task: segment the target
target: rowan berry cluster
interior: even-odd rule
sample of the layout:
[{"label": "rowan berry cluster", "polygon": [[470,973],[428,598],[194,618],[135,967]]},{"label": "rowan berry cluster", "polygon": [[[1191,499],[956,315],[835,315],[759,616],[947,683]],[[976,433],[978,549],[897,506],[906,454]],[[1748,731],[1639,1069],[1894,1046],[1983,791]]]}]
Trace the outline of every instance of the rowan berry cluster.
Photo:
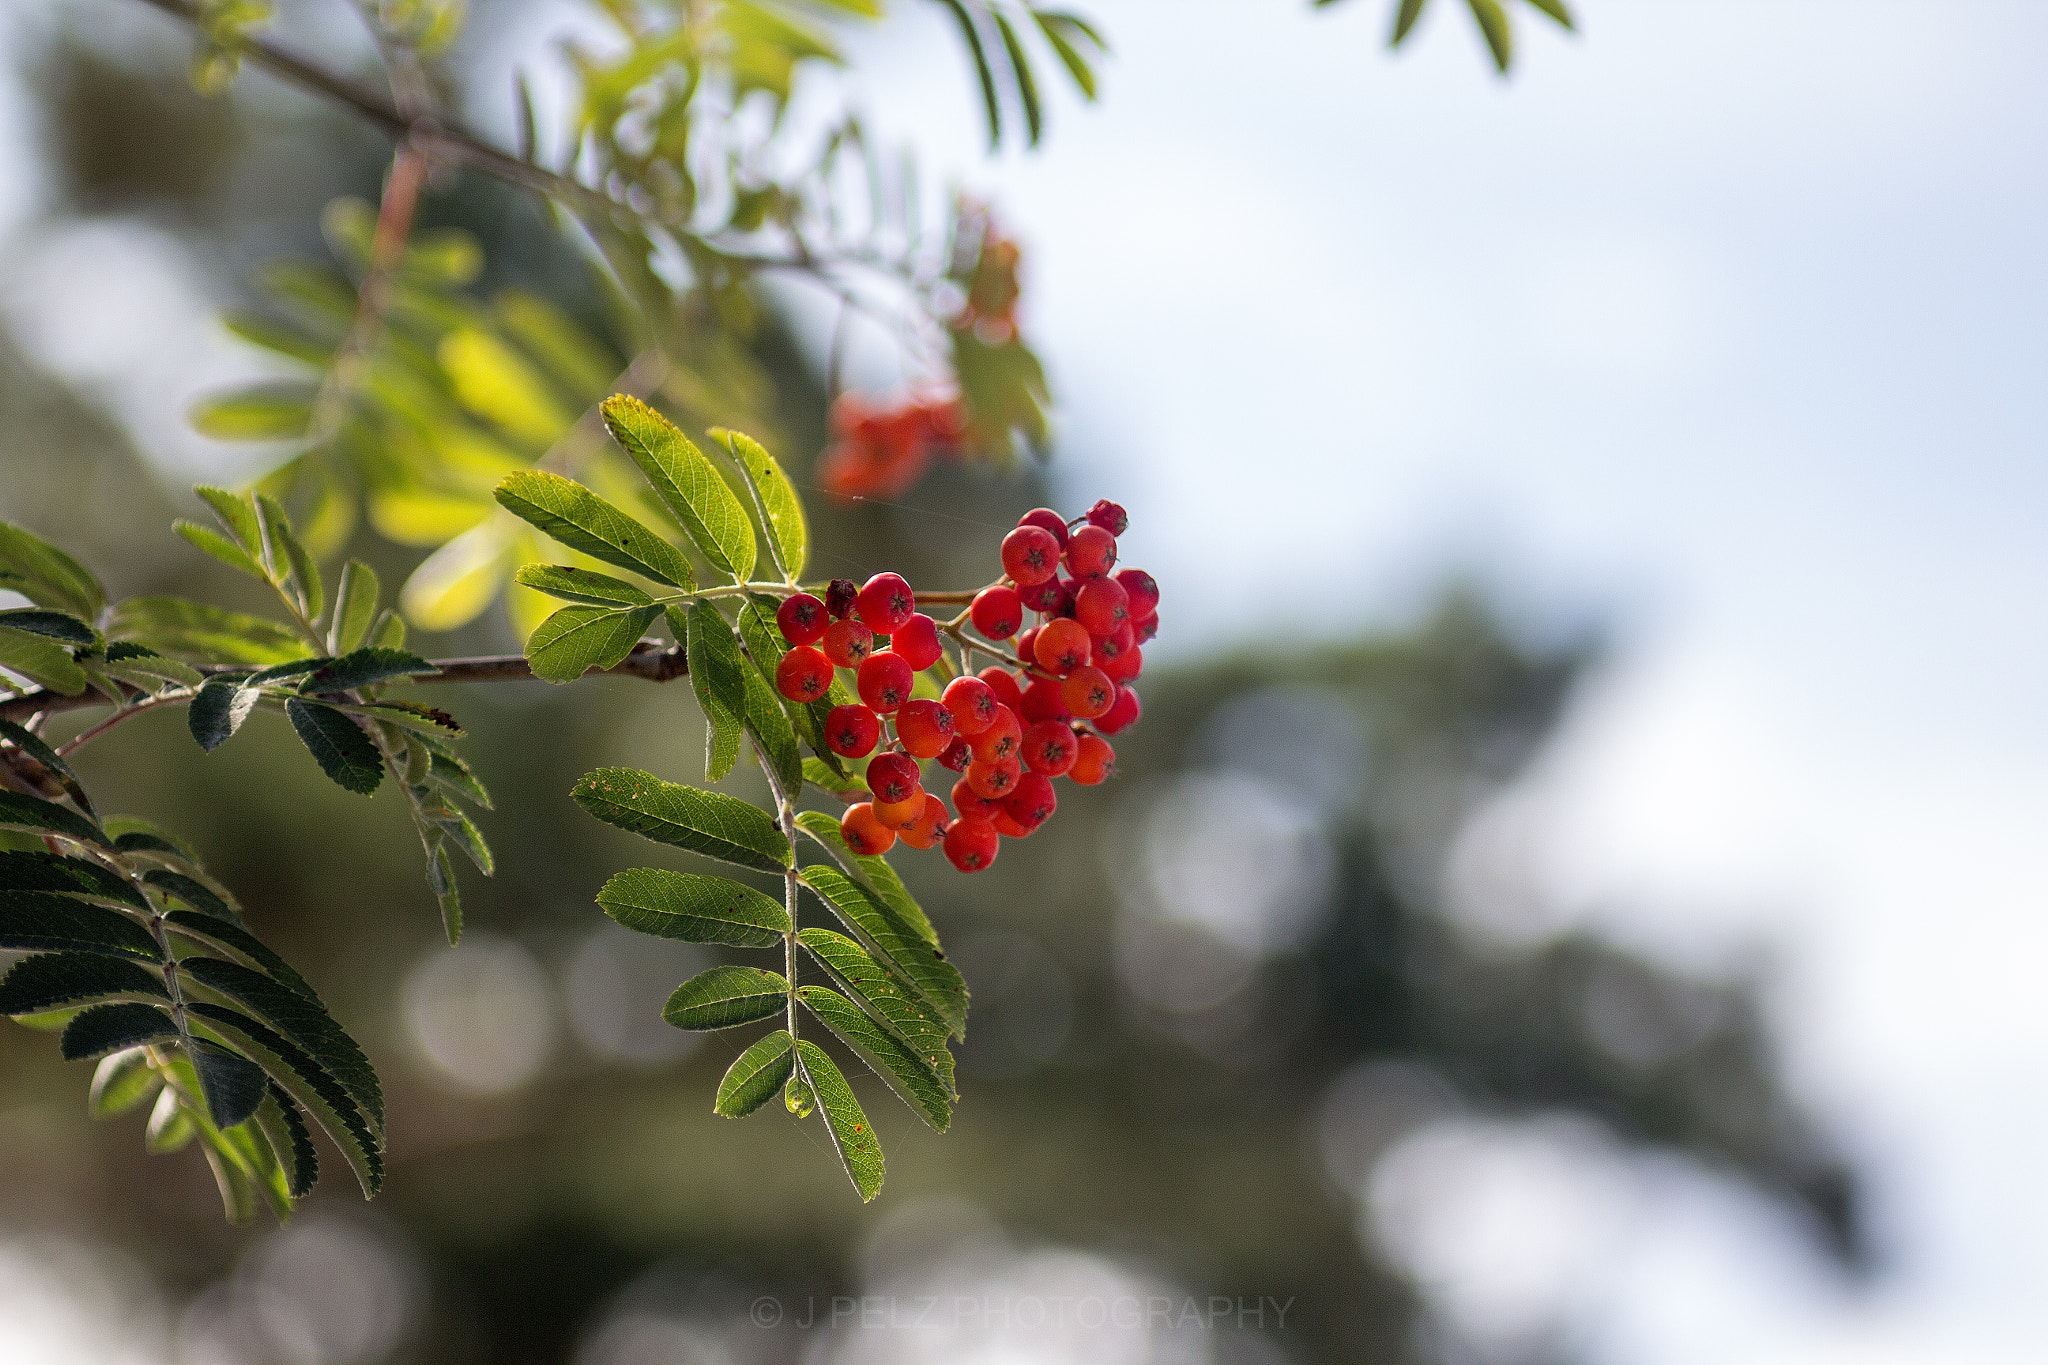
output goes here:
[{"label": "rowan berry cluster", "polygon": [[[1131,685],[1142,669],[1142,646],[1157,633],[1158,586],[1143,569],[1117,569],[1117,538],[1127,526],[1123,507],[1103,500],[1072,522],[1045,508],[1029,512],[1001,543],[1002,578],[973,594],[964,611],[942,624],[918,610],[914,591],[900,575],[884,572],[861,586],[835,579],[823,598],[800,592],[781,603],[776,622],[791,646],[777,667],[777,687],[790,699],[808,704],[829,696],[839,669],[852,670],[859,700],[831,707],[823,728],[827,746],[843,758],[868,759],[864,777],[872,799],[849,806],[840,826],[851,848],[864,855],[884,852],[900,839],[918,849],[940,846],[961,871],[978,871],[994,862],[1002,837],[1025,838],[1054,813],[1058,776],[1094,786],[1114,774],[1114,752],[1107,738],[1139,719],[1140,702]],[[960,774],[947,802],[926,790],[923,760]],[[917,696],[918,675],[937,666],[950,678],[936,696]],[[958,647],[961,668],[942,663],[948,638]],[[974,673],[967,670],[975,653],[1000,660]]]}]

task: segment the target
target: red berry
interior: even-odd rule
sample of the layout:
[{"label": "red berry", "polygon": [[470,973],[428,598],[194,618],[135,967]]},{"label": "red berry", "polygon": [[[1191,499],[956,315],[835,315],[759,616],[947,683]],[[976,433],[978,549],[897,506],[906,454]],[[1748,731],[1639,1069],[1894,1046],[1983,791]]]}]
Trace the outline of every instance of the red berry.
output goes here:
[{"label": "red berry", "polygon": [[840,667],[857,668],[873,651],[873,633],[864,625],[854,620],[840,620],[832,623],[823,634],[821,647],[832,663]]},{"label": "red berry", "polygon": [[1142,645],[1155,638],[1158,632],[1158,618],[1156,614],[1145,618],[1135,626],[1134,639],[1136,644]]},{"label": "red berry", "polygon": [[807,702],[823,697],[830,691],[834,676],[831,662],[824,653],[809,646],[795,646],[786,653],[776,667],[777,686],[782,695],[794,701]]},{"label": "red berry", "polygon": [[914,595],[906,580],[893,572],[884,572],[874,576],[858,591],[857,610],[861,621],[878,634],[892,633],[908,621],[915,611]]},{"label": "red berry", "polygon": [[972,873],[987,868],[997,857],[1000,840],[997,832],[987,819],[963,817],[951,826],[944,837],[943,845],[945,856],[959,871]]},{"label": "red berry", "polygon": [[1055,615],[1069,618],[1074,617],[1078,592],[1081,585],[1076,579],[1060,579],[1061,595],[1060,599],[1053,609]]},{"label": "red berry", "polygon": [[1024,763],[1032,770],[1049,778],[1062,775],[1074,764],[1078,751],[1078,741],[1072,728],[1060,720],[1047,720],[1035,723],[1026,730],[1021,740],[1021,753]]},{"label": "red berry", "polygon": [[988,799],[999,800],[1010,794],[1022,773],[1022,764],[1014,756],[987,760],[978,758],[969,765],[964,778],[974,793]]},{"label": "red berry", "polygon": [[856,678],[856,689],[863,701],[872,709],[883,714],[892,713],[912,698],[915,674],[906,660],[890,651],[881,651],[871,655],[860,665]]},{"label": "red berry", "polygon": [[1119,686],[1116,699],[1111,708],[1094,722],[1097,728],[1105,734],[1114,734],[1136,721],[1142,713],[1138,697],[1134,690],[1126,686]]},{"label": "red berry", "polygon": [[832,579],[828,587],[825,601],[830,616],[835,620],[844,619],[854,608],[857,600],[858,588],[850,579]]},{"label": "red berry", "polygon": [[1091,720],[1107,712],[1116,699],[1117,685],[1102,668],[1091,666],[1076,670],[1061,683],[1061,698],[1068,710],[1075,716],[1085,720]]},{"label": "red berry", "polygon": [[866,772],[867,784],[877,802],[892,804],[903,802],[921,787],[921,776],[916,763],[907,755],[891,750],[879,754],[869,762]]},{"label": "red berry", "polygon": [[1080,785],[1096,785],[1114,775],[1114,750],[1108,742],[1097,735],[1089,734],[1080,736],[1076,759],[1066,775]]},{"label": "red berry", "polygon": [[1039,678],[1025,691],[1021,708],[1017,711],[1021,721],[1027,725],[1064,719],[1070,714],[1063,697],[1062,680],[1055,678]]},{"label": "red berry", "polygon": [[1069,569],[1077,580],[1106,576],[1113,569],[1117,554],[1116,536],[1101,527],[1091,524],[1082,526],[1073,532],[1069,539],[1065,556]]},{"label": "red berry", "polygon": [[1030,772],[1021,776],[1012,792],[1003,802],[1005,811],[1020,824],[1028,828],[1035,828],[1051,816],[1056,809],[1057,799],[1050,777],[1038,772]]},{"label": "red berry", "polygon": [[909,846],[920,849],[928,849],[938,844],[948,828],[947,809],[939,797],[926,794],[922,813],[910,824],[898,831],[900,838]]},{"label": "red berry", "polygon": [[878,799],[872,803],[875,818],[886,828],[899,832],[919,818],[924,812],[927,795],[921,787],[915,787],[909,796],[899,802],[885,802]]},{"label": "red berry", "polygon": [[954,729],[959,735],[968,736],[979,733],[993,721],[999,704],[996,693],[986,681],[979,677],[966,676],[954,679],[945,689],[942,697],[943,705],[950,712]]},{"label": "red berry", "polygon": [[943,651],[935,623],[930,616],[920,613],[913,613],[904,624],[891,633],[889,649],[907,659],[914,671],[921,671],[935,664]]},{"label": "red berry", "polygon": [[861,802],[848,807],[841,821],[841,832],[849,846],[856,854],[865,856],[885,853],[894,843],[897,837],[894,831],[880,823],[870,802]]},{"label": "red berry", "polygon": [[988,639],[998,641],[1010,638],[1021,626],[1024,607],[1017,590],[1004,585],[997,585],[984,589],[975,596],[971,605],[970,616],[975,628]]},{"label": "red berry", "polygon": [[1044,613],[1056,611],[1062,599],[1061,583],[1057,576],[1052,576],[1041,582],[1018,589],[1021,604],[1028,609]]},{"label": "red berry", "polygon": [[[944,752],[954,738],[955,723],[953,715],[941,702],[928,699],[914,699],[905,703],[896,715],[896,730],[898,738],[907,752],[915,758],[934,758]],[[1105,688],[1114,691],[1105,679]]]},{"label": "red berry", "polygon": [[1107,531],[1113,536],[1121,536],[1125,532],[1128,522],[1126,511],[1121,505],[1105,500],[1098,500],[1086,515],[1088,523]]},{"label": "red berry", "polygon": [[956,734],[947,747],[938,757],[937,761],[944,767],[956,772],[963,772],[971,760],[971,751],[967,739],[963,736]]},{"label": "red berry", "polygon": [[1126,591],[1129,601],[1130,616],[1134,622],[1155,615],[1159,600],[1159,588],[1153,576],[1140,569],[1123,569],[1114,574],[1115,579]]},{"label": "red berry", "polygon": [[1129,615],[1128,593],[1114,578],[1089,579],[1078,588],[1074,606],[1074,617],[1093,635],[1108,635],[1127,622]]},{"label": "red berry", "polygon": [[1035,642],[1042,627],[1034,626],[1021,634],[1017,641],[1018,657],[1028,664],[1035,660]]},{"label": "red berry", "polygon": [[1108,669],[1110,663],[1135,647],[1135,635],[1129,621],[1125,621],[1109,634],[1093,634],[1092,649],[1092,660],[1098,666]]},{"label": "red berry", "polygon": [[1077,621],[1061,618],[1045,623],[1033,642],[1033,656],[1040,667],[1057,674],[1064,675],[1091,662],[1092,643],[1089,634]]},{"label": "red berry", "polygon": [[859,758],[873,752],[881,733],[880,721],[874,712],[864,704],[850,703],[833,707],[826,718],[824,733],[827,745],[834,753],[847,757]]},{"label": "red berry", "polygon": [[777,625],[785,639],[793,645],[813,645],[823,636],[830,622],[824,603],[814,596],[806,593],[798,593],[784,600],[776,612]]},{"label": "red berry", "polygon": [[976,817],[987,818],[1001,808],[1001,802],[982,797],[974,792],[964,777],[954,785],[951,794],[953,805],[963,819]]},{"label": "red berry", "polygon": [[1136,678],[1142,670],[1143,662],[1142,648],[1134,644],[1126,650],[1100,662],[1101,669],[1115,682],[1126,683]]},{"label": "red berry", "polygon": [[1015,756],[1021,740],[1022,726],[1016,713],[1003,705],[992,723],[980,733],[970,738],[969,743],[976,761],[996,760]]},{"label": "red berry", "polygon": [[1007,811],[1007,807],[999,807],[989,815],[990,823],[1001,836],[1012,838],[1026,838],[1032,833],[1035,827],[1023,824]]},{"label": "red berry", "polygon": [[1021,704],[1022,691],[1016,677],[1006,669],[993,665],[982,670],[977,676],[989,686],[999,703],[1015,711]]},{"label": "red berry", "polygon": [[1025,514],[1018,522],[1018,526],[1035,526],[1052,534],[1063,550],[1068,540],[1068,527],[1066,521],[1054,510],[1047,508],[1039,508]]},{"label": "red berry", "polygon": [[1038,526],[1021,526],[1007,534],[1000,546],[1001,559],[1006,574],[1022,587],[1039,584],[1057,575],[1061,553],[1060,544],[1049,532]]}]

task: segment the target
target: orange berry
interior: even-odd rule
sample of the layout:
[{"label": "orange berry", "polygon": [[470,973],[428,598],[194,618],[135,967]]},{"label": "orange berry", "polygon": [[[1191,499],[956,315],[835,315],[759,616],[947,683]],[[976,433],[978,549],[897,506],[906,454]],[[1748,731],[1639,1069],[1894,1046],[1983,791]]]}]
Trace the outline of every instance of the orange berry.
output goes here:
[{"label": "orange berry", "polygon": [[939,757],[954,739],[955,721],[951,712],[938,701],[920,698],[906,702],[896,714],[896,729],[899,741],[910,755],[919,759]]},{"label": "orange berry", "polygon": [[841,821],[841,832],[849,846],[856,854],[866,856],[884,854],[896,841],[896,833],[882,824],[877,817],[871,804],[866,801],[848,807]]},{"label": "orange berry", "polygon": [[1047,623],[1040,629],[1032,644],[1033,656],[1040,667],[1062,676],[1088,665],[1091,660],[1092,641],[1086,628],[1071,618],[1058,618]]},{"label": "orange berry", "polygon": [[1022,733],[1022,726],[1014,712],[1008,706],[999,706],[996,718],[983,731],[969,738],[969,745],[977,761],[995,760],[1015,756]]},{"label": "orange berry", "polygon": [[965,817],[953,823],[944,837],[944,853],[957,869],[966,873],[985,869],[994,861],[998,853],[1000,841],[995,827],[986,819]]},{"label": "orange berry", "polygon": [[973,761],[966,770],[965,779],[973,793],[990,800],[1002,800],[1013,790],[1022,771],[1020,762],[1014,757]]},{"label": "orange berry", "polygon": [[917,819],[897,832],[899,836],[909,846],[920,849],[928,849],[938,844],[948,828],[947,810],[943,800],[929,793],[925,798],[924,809]]},{"label": "orange berry", "polygon": [[1072,780],[1081,785],[1097,785],[1115,774],[1113,747],[1104,739],[1092,733],[1079,737],[1077,755],[1067,774]]},{"label": "orange berry", "polygon": [[1061,698],[1066,707],[1073,715],[1082,719],[1093,719],[1106,713],[1115,702],[1117,687],[1105,671],[1093,666],[1085,666],[1068,675],[1061,684]]},{"label": "orange berry", "polygon": [[899,832],[916,821],[924,812],[927,795],[921,787],[913,787],[908,797],[896,802],[884,802],[878,799],[872,803],[874,816],[879,823],[890,830]]}]

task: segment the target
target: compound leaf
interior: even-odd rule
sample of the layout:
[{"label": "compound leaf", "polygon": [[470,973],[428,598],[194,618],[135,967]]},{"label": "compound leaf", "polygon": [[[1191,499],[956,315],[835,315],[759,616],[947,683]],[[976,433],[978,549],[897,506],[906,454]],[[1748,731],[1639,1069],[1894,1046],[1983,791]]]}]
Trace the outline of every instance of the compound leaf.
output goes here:
[{"label": "compound leaf", "polygon": [[872,1019],[846,997],[824,987],[802,986],[797,993],[807,1008],[863,1059],[935,1131],[944,1133],[950,1125],[951,1107],[946,1093],[902,1042],[876,1025]]},{"label": "compound leaf", "polygon": [[55,952],[35,954],[16,963],[0,981],[0,1014],[18,1016],[112,1000],[168,1001],[168,994],[157,975],[135,963],[89,953]]}]

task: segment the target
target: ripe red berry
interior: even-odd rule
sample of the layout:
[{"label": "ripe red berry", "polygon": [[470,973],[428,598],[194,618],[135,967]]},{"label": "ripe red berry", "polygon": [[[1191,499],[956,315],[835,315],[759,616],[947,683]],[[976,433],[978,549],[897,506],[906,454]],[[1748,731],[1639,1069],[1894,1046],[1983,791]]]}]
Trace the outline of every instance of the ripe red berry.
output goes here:
[{"label": "ripe red berry", "polygon": [[1096,785],[1114,775],[1114,750],[1108,742],[1097,735],[1089,734],[1080,736],[1076,759],[1066,775],[1080,785]]},{"label": "ripe red berry", "polygon": [[1127,686],[1119,686],[1116,699],[1111,708],[1094,722],[1097,728],[1105,734],[1114,734],[1136,721],[1142,713],[1137,693]]},{"label": "ripe red berry", "polygon": [[1033,656],[1040,667],[1057,674],[1064,675],[1091,662],[1092,643],[1088,631],[1075,621],[1062,618],[1045,623],[1033,642]]},{"label": "ripe red berry", "polygon": [[830,622],[824,603],[811,594],[799,593],[784,600],[776,612],[777,625],[785,639],[792,645],[813,645],[823,636]]},{"label": "ripe red berry", "polygon": [[825,696],[830,689],[834,676],[831,661],[820,651],[809,646],[796,646],[785,653],[776,668],[777,686],[782,695],[794,701],[808,702]]},{"label": "ripe red berry", "polygon": [[1093,635],[1108,635],[1126,622],[1129,616],[1129,601],[1127,591],[1114,578],[1090,579],[1080,585],[1075,598],[1074,618]]},{"label": "ripe red berry", "polygon": [[1060,580],[1061,594],[1060,599],[1053,609],[1053,614],[1062,617],[1073,618],[1076,613],[1076,603],[1079,589],[1081,585],[1077,580],[1064,578]]},{"label": "ripe red berry", "polygon": [[856,689],[862,700],[875,711],[885,714],[894,712],[912,697],[915,674],[906,660],[890,651],[882,651],[870,655],[860,666],[856,676]]},{"label": "ripe red berry", "polygon": [[899,832],[919,818],[924,813],[927,794],[921,787],[915,787],[909,796],[899,802],[885,802],[878,799],[872,803],[875,818],[886,828]]},{"label": "ripe red berry", "polygon": [[871,709],[859,702],[834,706],[827,715],[824,734],[828,747],[838,755],[855,758],[864,757],[873,751],[880,738],[881,728],[879,719]]},{"label": "ripe red berry", "polygon": [[1048,532],[1039,526],[1021,526],[1008,533],[1001,544],[1000,553],[1005,573],[1019,585],[1028,586],[1041,583],[1057,575],[1061,554],[1060,543]]},{"label": "ripe red berry", "polygon": [[1093,635],[1092,646],[1092,661],[1098,666],[1108,669],[1110,663],[1121,656],[1135,646],[1135,635],[1129,621],[1125,621],[1110,633]]},{"label": "ripe red berry", "polygon": [[848,807],[841,821],[841,832],[849,846],[856,854],[865,856],[885,853],[896,841],[896,833],[882,824],[876,816],[871,803],[861,802]]},{"label": "ripe red berry", "polygon": [[1001,801],[982,797],[973,791],[964,777],[953,786],[951,796],[954,808],[963,819],[976,817],[987,818],[1001,808]]},{"label": "ripe red berry", "polygon": [[1125,532],[1128,522],[1126,511],[1121,505],[1105,500],[1098,500],[1086,515],[1089,524],[1102,528],[1114,536],[1121,536]]},{"label": "ripe red berry", "polygon": [[1028,609],[1043,613],[1053,612],[1057,610],[1062,599],[1061,583],[1057,576],[1051,576],[1041,582],[1020,588],[1018,592],[1021,604]]},{"label": "ripe red berry", "polygon": [[1026,726],[1046,721],[1056,721],[1066,718],[1070,713],[1063,696],[1062,680],[1055,678],[1038,678],[1025,691],[1022,704],[1017,714]]},{"label": "ripe red berry", "polygon": [[1061,699],[1073,715],[1085,720],[1091,720],[1106,713],[1116,700],[1117,685],[1102,668],[1091,666],[1076,670],[1061,683]]},{"label": "ripe red berry", "polygon": [[975,628],[988,639],[995,641],[1005,640],[1016,634],[1022,623],[1024,606],[1017,590],[1004,585],[995,585],[978,592],[971,605],[970,616]]},{"label": "ripe red berry", "polygon": [[857,611],[861,621],[878,634],[892,633],[903,625],[915,612],[914,594],[906,580],[891,571],[874,575],[858,592]]},{"label": "ripe red berry", "polygon": [[1111,572],[1116,561],[1117,547],[1115,535],[1099,526],[1089,524],[1076,529],[1069,538],[1065,556],[1069,568],[1076,579],[1087,579],[1105,576]]},{"label": "ripe red berry", "polygon": [[1023,824],[1010,814],[1005,806],[998,806],[988,817],[991,824],[1000,835],[1010,838],[1027,838],[1036,827]]},{"label": "ripe red berry", "polygon": [[937,845],[941,840],[948,827],[947,809],[939,797],[927,794],[922,813],[910,824],[898,831],[899,837],[909,846],[920,849],[928,849]]},{"label": "ripe red berry", "polygon": [[1057,803],[1056,795],[1050,778],[1041,772],[1030,772],[1021,776],[1012,792],[1003,802],[1005,811],[1020,824],[1028,828],[1036,828],[1054,813]]},{"label": "ripe red berry", "polygon": [[865,625],[853,620],[840,620],[832,623],[822,635],[822,649],[832,663],[840,667],[857,668],[873,651],[873,634]]},{"label": "ripe red berry", "polygon": [[979,758],[970,763],[964,778],[974,793],[988,799],[997,800],[1004,798],[1013,790],[1022,772],[1022,765],[1015,756],[983,760]]},{"label": "ripe red berry", "polygon": [[850,579],[832,579],[827,590],[825,602],[830,616],[835,620],[844,619],[855,607],[859,588]]},{"label": "ripe red berry", "polygon": [[1021,738],[1022,726],[1016,713],[1007,706],[999,706],[997,715],[987,728],[969,739],[969,743],[977,762],[1015,756]]},{"label": "ripe red berry", "polygon": [[1027,513],[1019,519],[1018,526],[1035,526],[1050,533],[1063,550],[1066,545],[1069,533],[1066,521],[1054,510],[1047,508],[1039,508]]},{"label": "ripe red berry", "polygon": [[1158,617],[1156,613],[1138,622],[1134,629],[1135,644],[1142,645],[1148,642],[1158,634]]},{"label": "ripe red berry", "polygon": [[890,635],[890,650],[905,658],[914,671],[921,671],[935,664],[943,651],[935,623],[930,616],[920,613],[913,613],[906,622]]},{"label": "ripe red berry", "polygon": [[956,733],[947,748],[938,756],[937,761],[944,767],[956,772],[963,772],[971,760],[971,750],[967,738]]},{"label": "ripe red berry", "polygon": [[981,677],[966,676],[955,678],[945,689],[942,696],[943,705],[950,712],[954,731],[963,737],[978,734],[994,720],[999,703],[995,691]]},{"label": "ripe red berry", "polygon": [[1140,569],[1125,569],[1117,572],[1113,577],[1125,590],[1128,596],[1130,617],[1135,622],[1155,615],[1159,600],[1159,588],[1153,576]]},{"label": "ripe red berry", "polygon": [[[915,758],[934,758],[944,752],[954,738],[955,724],[953,715],[941,702],[929,699],[914,699],[905,703],[896,715],[896,733],[905,750]],[[1106,695],[1113,692],[1113,687],[1105,681]]]},{"label": "ripe red berry", "polygon": [[869,762],[866,772],[867,784],[877,802],[893,804],[902,802],[921,787],[921,776],[916,763],[905,754],[890,750],[877,755]]},{"label": "ripe red berry", "polygon": [[987,819],[963,817],[953,823],[944,837],[943,845],[945,856],[959,871],[972,873],[987,868],[997,857],[1000,840],[997,832]]},{"label": "ripe red berry", "polygon": [[1042,627],[1035,626],[1021,633],[1017,640],[1018,657],[1028,664],[1035,661],[1035,642]]},{"label": "ripe red berry", "polygon": [[977,676],[988,685],[999,703],[1016,711],[1021,704],[1021,688],[1015,676],[1006,669],[992,665],[982,670]]},{"label": "ripe red berry", "polygon": [[1060,720],[1047,720],[1032,724],[1023,734],[1020,751],[1023,761],[1030,769],[1049,778],[1063,775],[1074,764],[1078,751],[1078,741],[1071,727]]},{"label": "ripe red berry", "polygon": [[1100,661],[1099,666],[1114,682],[1126,683],[1138,677],[1143,668],[1143,656],[1141,647],[1134,644],[1127,649],[1113,656]]}]

